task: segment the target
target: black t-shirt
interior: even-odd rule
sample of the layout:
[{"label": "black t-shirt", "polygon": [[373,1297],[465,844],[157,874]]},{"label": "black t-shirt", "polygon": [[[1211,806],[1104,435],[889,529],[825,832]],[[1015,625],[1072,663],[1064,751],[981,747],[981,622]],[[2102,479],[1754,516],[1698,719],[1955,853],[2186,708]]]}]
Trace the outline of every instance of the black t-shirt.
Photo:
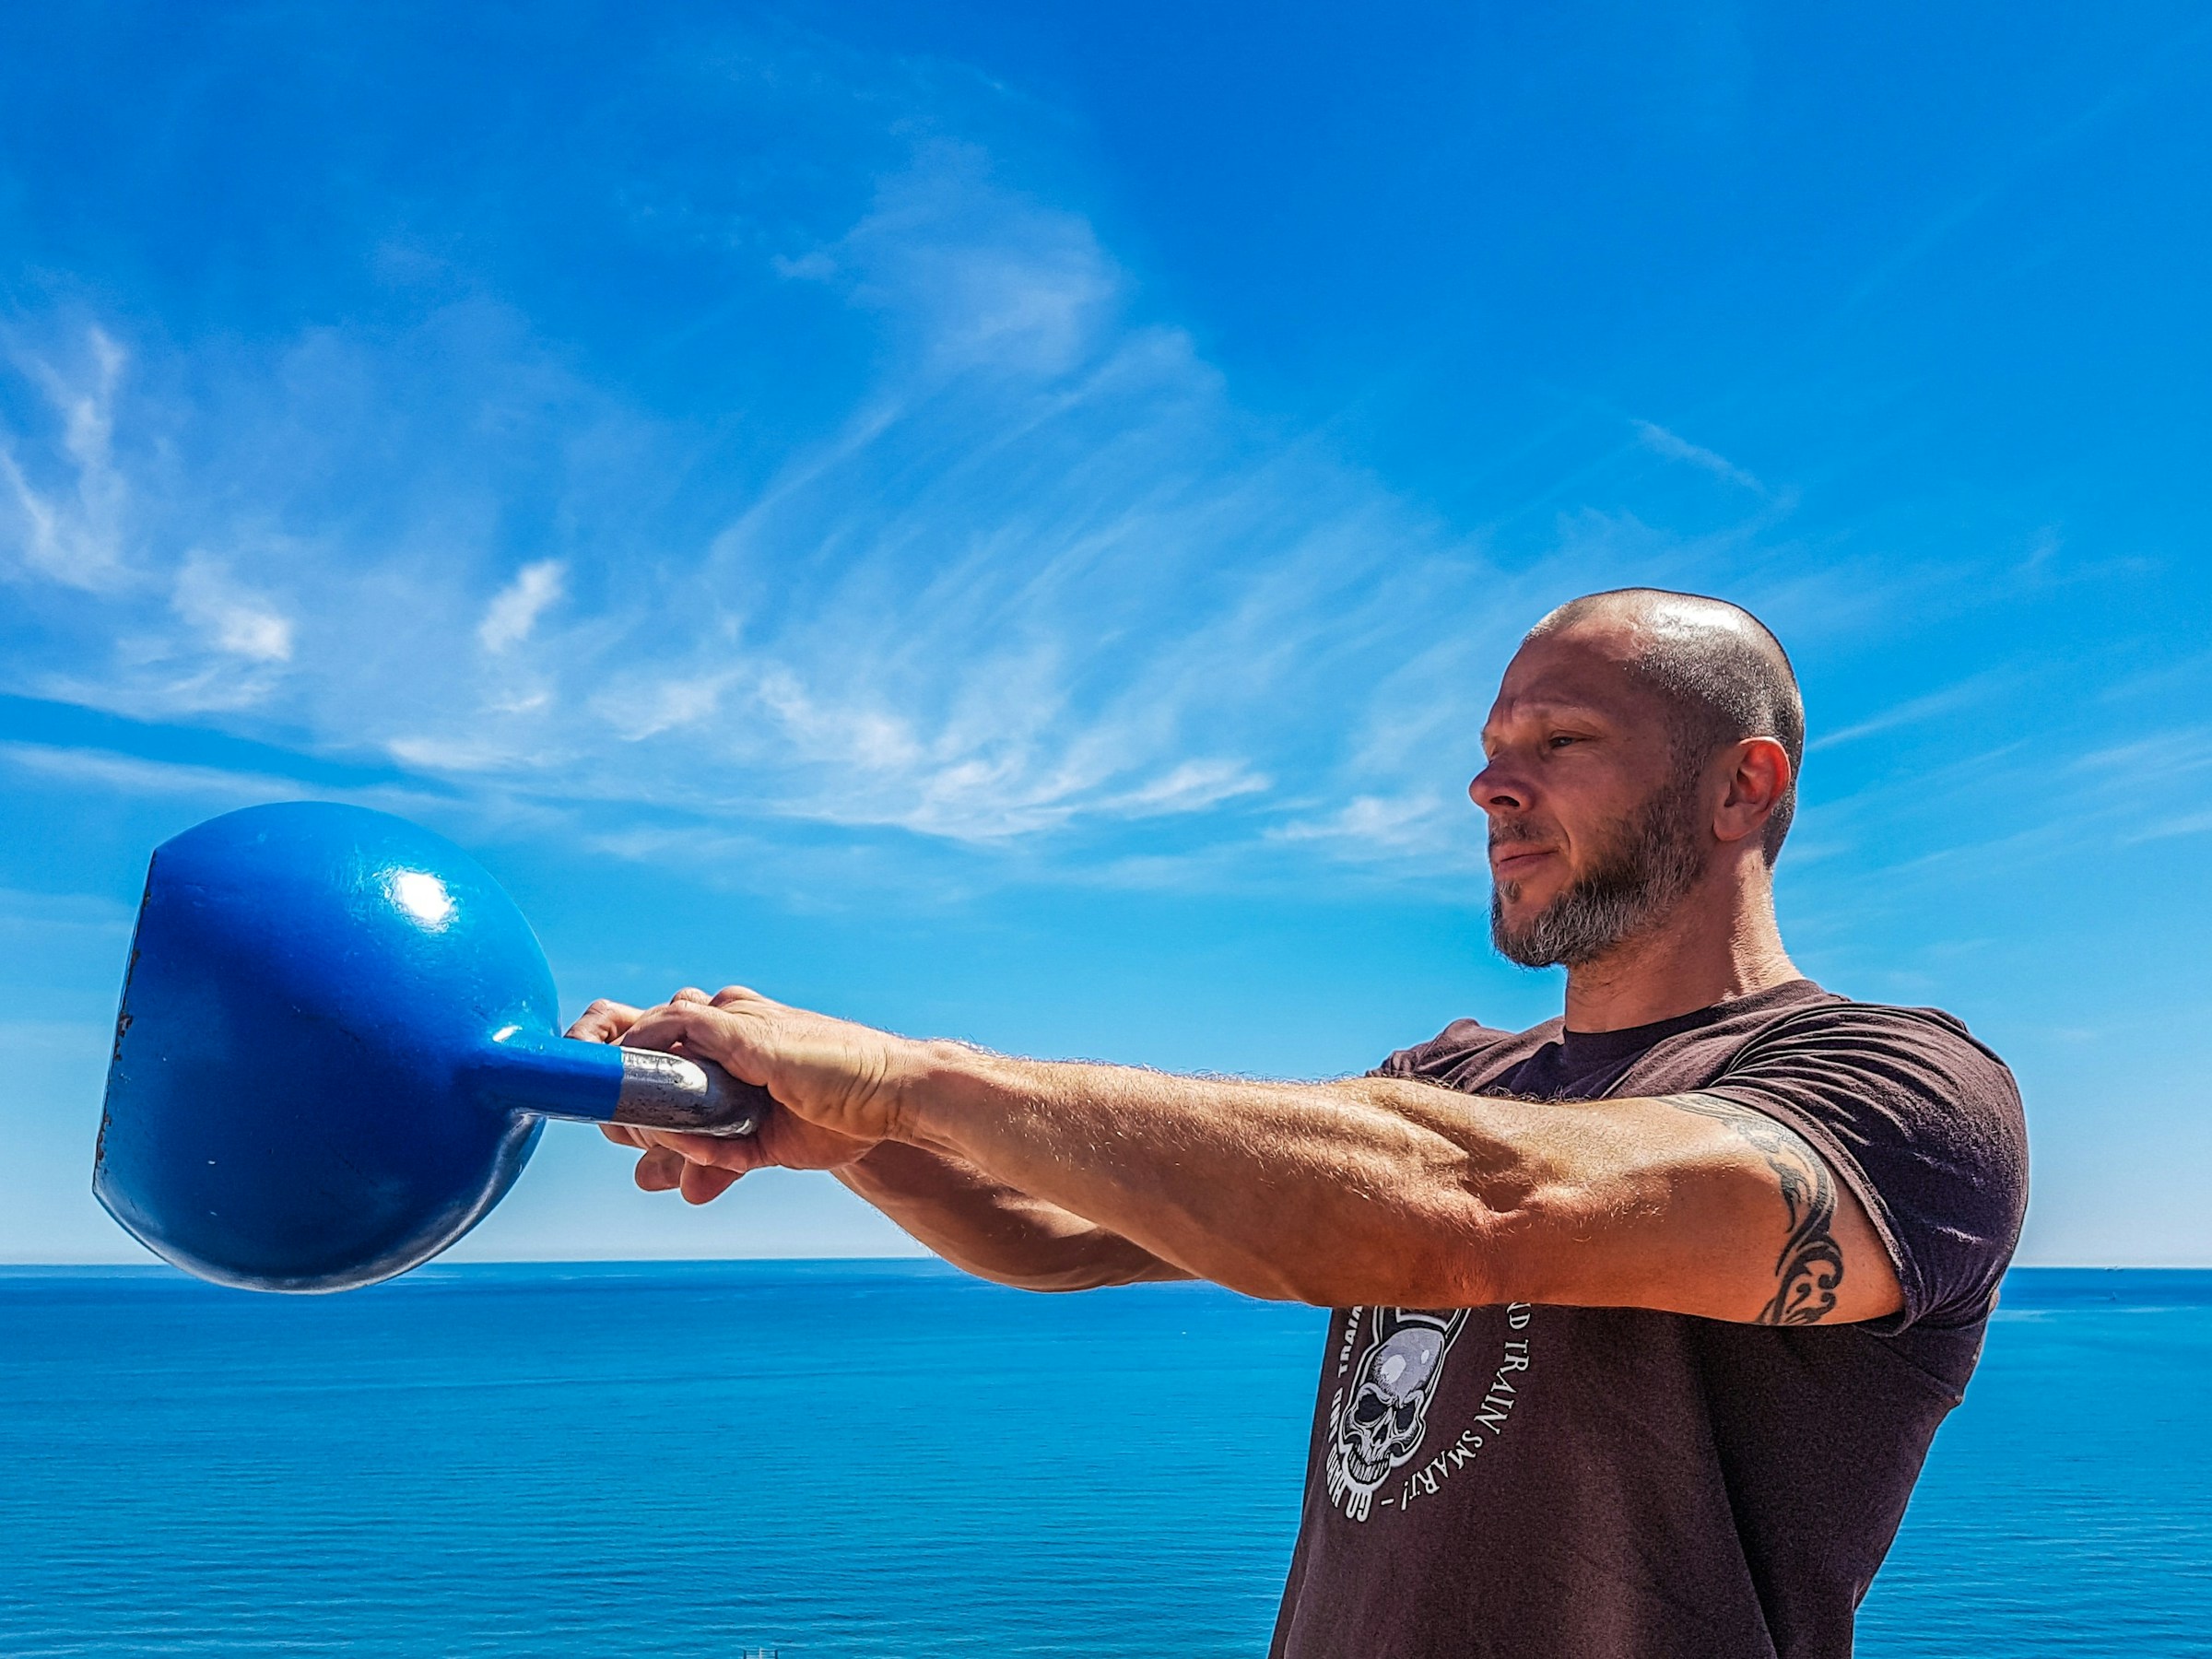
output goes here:
[{"label": "black t-shirt", "polygon": [[1853,1003],[1799,980],[1693,1014],[1625,1031],[1573,1034],[1558,1019],[1517,1035],[1459,1020],[1430,1042],[1394,1054],[1376,1075],[1424,1079],[1465,1091],[1562,1100],[1713,1093],[1786,1124],[1818,1149],[1873,1218],[1903,1288],[1903,1312],[1872,1324],[1776,1328],[1645,1311],[1517,1304],[1466,1310],[1347,1309],[1335,1313],[1323,1365],[1300,1531],[1271,1653],[1274,1659],[1822,1659],[1849,1654],[1855,1610],[1892,1540],[1933,1434],[1969,1381],[2026,1206],[2027,1145],[2018,1090],[2006,1067],[1947,1014]]}]

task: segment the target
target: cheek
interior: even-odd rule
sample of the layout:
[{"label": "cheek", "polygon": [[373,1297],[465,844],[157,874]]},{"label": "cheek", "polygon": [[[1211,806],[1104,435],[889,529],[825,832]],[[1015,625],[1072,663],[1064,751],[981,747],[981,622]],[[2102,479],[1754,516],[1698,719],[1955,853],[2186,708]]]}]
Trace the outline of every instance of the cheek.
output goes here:
[{"label": "cheek", "polygon": [[1618,845],[1627,827],[1635,821],[1648,793],[1641,784],[1608,774],[1575,779],[1575,786],[1556,791],[1551,803],[1557,832],[1565,853],[1564,865],[1577,875]]}]

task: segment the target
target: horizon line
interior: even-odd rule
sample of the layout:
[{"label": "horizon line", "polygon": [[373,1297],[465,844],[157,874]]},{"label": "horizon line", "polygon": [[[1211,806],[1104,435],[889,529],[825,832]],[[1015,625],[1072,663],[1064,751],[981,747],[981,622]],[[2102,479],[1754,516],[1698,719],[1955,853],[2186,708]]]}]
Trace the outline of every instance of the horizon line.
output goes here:
[{"label": "horizon line", "polygon": [[[916,1265],[938,1267],[988,1283],[996,1283],[963,1270],[934,1253],[896,1253],[678,1255],[477,1258],[429,1261],[394,1277],[406,1277],[428,1271],[504,1267],[605,1268],[773,1264],[794,1265]],[[209,1283],[167,1262],[0,1260],[0,1275],[27,1277],[41,1272],[144,1274]],[[2212,1272],[2212,1259],[2201,1261],[2134,1263],[2086,1262],[2013,1263],[2006,1275],[2021,1272]],[[1207,1283],[1196,1279],[1161,1283]]]}]

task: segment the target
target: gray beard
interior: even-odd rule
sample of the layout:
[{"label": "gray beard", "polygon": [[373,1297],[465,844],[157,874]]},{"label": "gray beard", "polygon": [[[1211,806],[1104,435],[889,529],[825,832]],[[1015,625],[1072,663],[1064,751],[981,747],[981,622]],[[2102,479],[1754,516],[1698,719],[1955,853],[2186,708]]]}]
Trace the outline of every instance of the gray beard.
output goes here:
[{"label": "gray beard", "polygon": [[1491,931],[1494,947],[1510,960],[1530,969],[1559,965],[1573,969],[1593,963],[1660,922],[1694,885],[1705,867],[1705,855],[1693,829],[1701,779],[1695,774],[1655,791],[1633,818],[1615,822],[1605,848],[1591,867],[1535,914],[1515,926],[1504,919],[1504,892],[1493,891]]}]

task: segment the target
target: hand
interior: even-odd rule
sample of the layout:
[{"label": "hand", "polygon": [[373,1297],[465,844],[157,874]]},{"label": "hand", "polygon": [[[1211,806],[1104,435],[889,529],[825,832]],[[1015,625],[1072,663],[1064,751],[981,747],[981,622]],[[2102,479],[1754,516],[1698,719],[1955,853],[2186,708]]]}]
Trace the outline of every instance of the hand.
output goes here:
[{"label": "hand", "polygon": [[716,1199],[745,1174],[757,1168],[836,1169],[855,1161],[872,1149],[872,1145],[823,1131],[781,1110],[771,1111],[753,1135],[742,1137],[715,1136],[609,1124],[600,1127],[608,1140],[642,1149],[633,1178],[637,1185],[647,1192],[676,1191],[688,1203],[700,1206]]},{"label": "hand", "polygon": [[817,1126],[871,1145],[896,1134],[901,1093],[925,1066],[925,1046],[851,1022],[782,1005],[743,987],[728,987],[711,997],[688,987],[665,1004],[636,1013],[620,1036],[624,1045],[679,1053],[714,1062],[740,1080],[764,1088],[787,1112]]},{"label": "hand", "polygon": [[[594,1002],[569,1031],[571,1038],[658,1049],[709,1059],[749,1082],[767,1077],[758,1052],[775,1035],[793,1051],[777,1075],[793,1075],[819,1112],[838,1120],[836,1127],[781,1105],[784,1091],[771,1084],[780,1101],[751,1137],[724,1137],[613,1124],[601,1125],[608,1139],[643,1150],[633,1178],[643,1191],[677,1191],[692,1205],[711,1202],[753,1168],[832,1169],[854,1162],[884,1136],[865,1132],[876,1117],[888,1124],[888,1114],[869,1109],[874,1091],[862,1079],[886,1076],[885,1063],[900,1041],[865,1028],[785,1007],[737,987],[710,998],[698,989],[685,988],[659,1008],[645,1010],[605,1000]],[[731,1011],[745,1008],[752,1023]]]}]

